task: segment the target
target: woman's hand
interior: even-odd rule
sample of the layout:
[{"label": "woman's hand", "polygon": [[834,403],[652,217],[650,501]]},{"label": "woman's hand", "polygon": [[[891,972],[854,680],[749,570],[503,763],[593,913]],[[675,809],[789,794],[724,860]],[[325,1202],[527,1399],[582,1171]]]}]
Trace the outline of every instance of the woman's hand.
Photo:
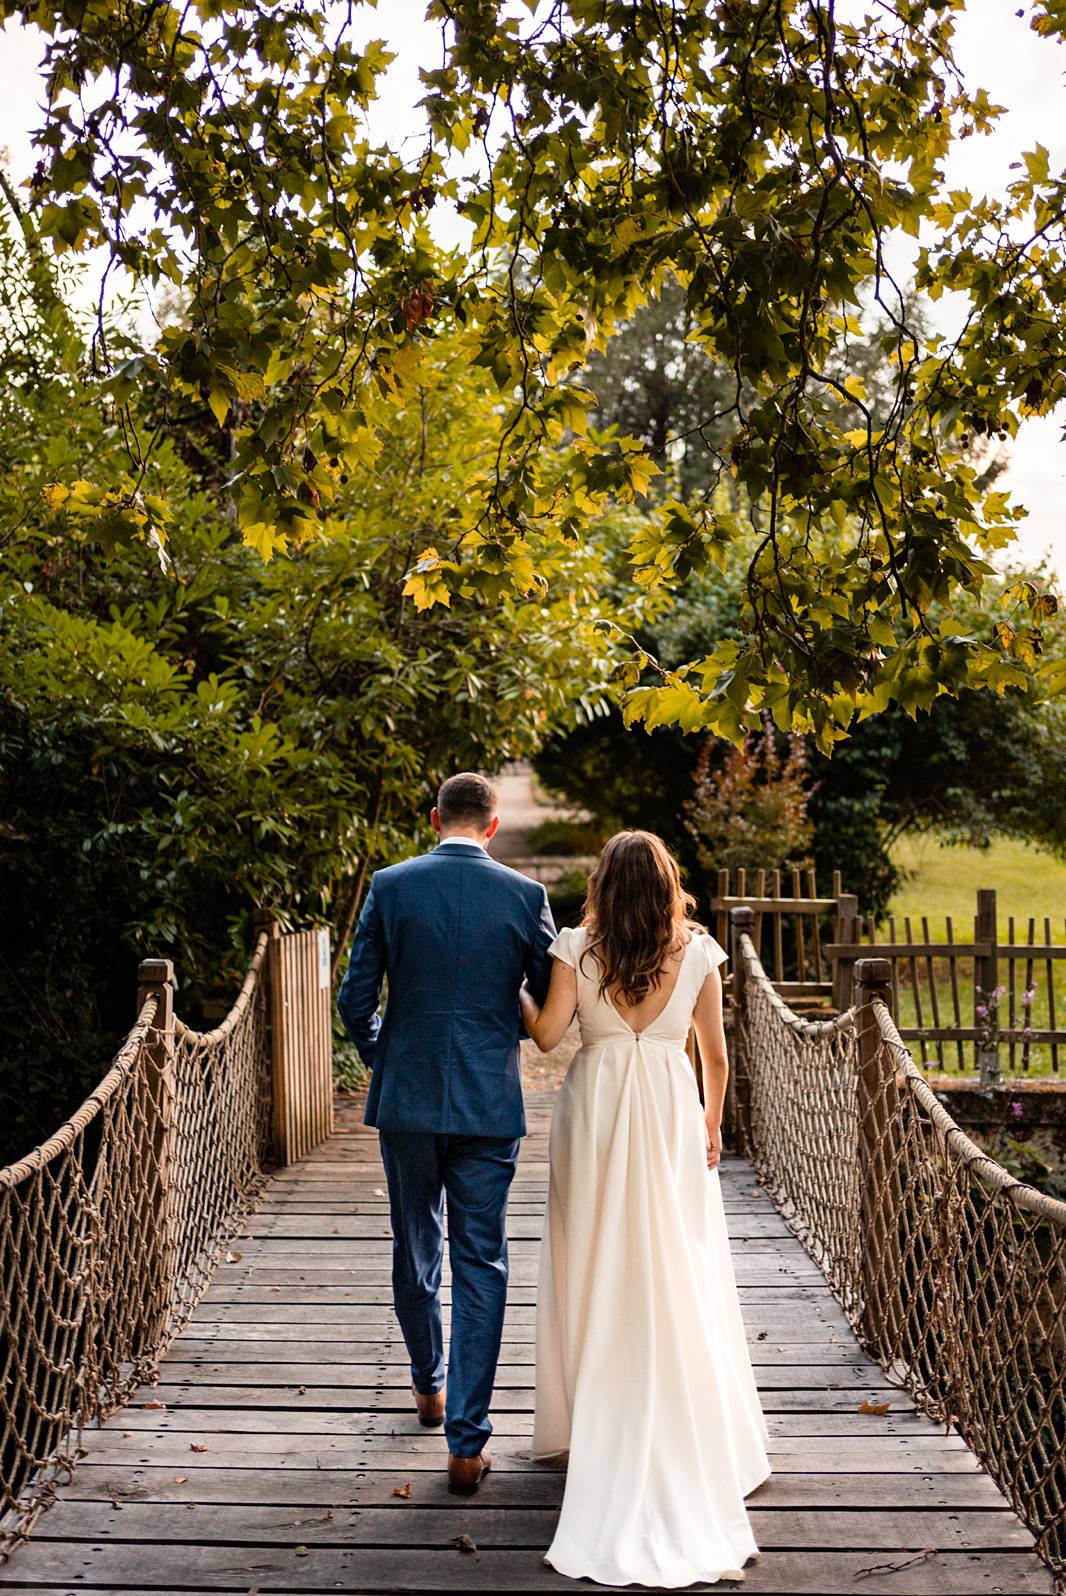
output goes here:
[{"label": "woman's hand", "polygon": [[720,1125],[709,1114],[705,1116],[705,1122],[707,1134],[707,1166],[709,1170],[716,1169],[720,1162],[722,1151],[722,1134]]},{"label": "woman's hand", "polygon": [[530,1023],[535,1023],[539,1016],[540,1010],[533,997],[527,983],[525,981],[519,990],[519,1001],[524,1025],[531,1036]]}]

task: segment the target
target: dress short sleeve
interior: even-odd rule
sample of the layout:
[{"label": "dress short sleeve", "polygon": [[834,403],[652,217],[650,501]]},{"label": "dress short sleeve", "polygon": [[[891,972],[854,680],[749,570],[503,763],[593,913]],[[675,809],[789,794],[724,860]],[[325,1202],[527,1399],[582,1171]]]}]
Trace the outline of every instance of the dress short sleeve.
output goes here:
[{"label": "dress short sleeve", "polygon": [[583,928],[562,928],[547,950],[550,956],[571,967],[576,969]]},{"label": "dress short sleeve", "polygon": [[701,938],[707,963],[707,973],[728,962],[729,954],[716,940],[712,935],[704,933]]}]

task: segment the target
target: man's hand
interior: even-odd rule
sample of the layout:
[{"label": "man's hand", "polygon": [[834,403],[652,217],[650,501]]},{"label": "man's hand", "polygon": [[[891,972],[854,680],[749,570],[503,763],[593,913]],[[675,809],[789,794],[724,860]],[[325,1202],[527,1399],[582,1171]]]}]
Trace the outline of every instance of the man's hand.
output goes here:
[{"label": "man's hand", "polygon": [[714,1123],[709,1116],[705,1116],[705,1123],[707,1134],[707,1166],[710,1171],[717,1168],[720,1162],[722,1151],[722,1134],[720,1124]]}]

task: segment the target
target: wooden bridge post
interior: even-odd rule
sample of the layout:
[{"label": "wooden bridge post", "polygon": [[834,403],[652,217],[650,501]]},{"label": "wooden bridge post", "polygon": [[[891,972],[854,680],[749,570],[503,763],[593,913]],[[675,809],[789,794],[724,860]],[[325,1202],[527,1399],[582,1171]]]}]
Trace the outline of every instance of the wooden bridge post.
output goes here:
[{"label": "wooden bridge post", "polygon": [[176,1088],[174,1001],[175,982],[173,961],[165,959],[146,959],[139,963],[136,1011],[138,1016],[149,997],[157,998],[155,1016],[144,1045],[143,1137],[138,1149],[144,1164],[138,1183],[144,1197],[142,1246],[145,1292],[142,1323],[134,1334],[140,1356],[153,1358],[164,1341],[175,1295],[178,1260],[174,1224],[173,1119]]},{"label": "wooden bridge post", "polygon": [[732,1005],[733,1021],[731,1066],[727,1094],[727,1108],[738,1150],[747,1155],[751,1146],[751,1084],[746,1023],[747,968],[740,946],[740,938],[745,934],[754,939],[755,913],[750,906],[736,906],[729,909],[729,948],[732,978]]},{"label": "wooden bridge post", "polygon": [[875,999],[890,1007],[892,962],[884,958],[862,958],[855,962],[855,1009],[858,1057],[858,1146],[860,1229],[860,1275],[863,1301],[862,1338],[865,1346],[885,1365],[894,1361],[899,1298],[903,1283],[899,1228],[901,1193],[899,1164],[899,1101],[895,1065],[881,1044],[881,1029],[872,1008]]}]

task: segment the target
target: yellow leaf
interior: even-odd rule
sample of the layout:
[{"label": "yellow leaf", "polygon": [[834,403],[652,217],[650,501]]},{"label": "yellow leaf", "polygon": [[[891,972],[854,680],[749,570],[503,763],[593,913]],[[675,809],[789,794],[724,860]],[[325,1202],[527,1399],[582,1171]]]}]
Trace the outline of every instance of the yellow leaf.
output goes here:
[{"label": "yellow leaf", "polygon": [[870,1415],[883,1416],[889,1411],[891,1405],[890,1401],[874,1402],[867,1396],[857,1408],[857,1412]]},{"label": "yellow leaf", "polygon": [[264,522],[255,522],[244,525],[241,530],[244,541],[258,552],[265,563],[268,563],[275,551],[285,552],[287,543],[286,534],[279,532],[276,524]]},{"label": "yellow leaf", "polygon": [[221,389],[212,389],[208,398],[209,407],[214,415],[219,426],[224,426],[230,405],[229,395]]}]

